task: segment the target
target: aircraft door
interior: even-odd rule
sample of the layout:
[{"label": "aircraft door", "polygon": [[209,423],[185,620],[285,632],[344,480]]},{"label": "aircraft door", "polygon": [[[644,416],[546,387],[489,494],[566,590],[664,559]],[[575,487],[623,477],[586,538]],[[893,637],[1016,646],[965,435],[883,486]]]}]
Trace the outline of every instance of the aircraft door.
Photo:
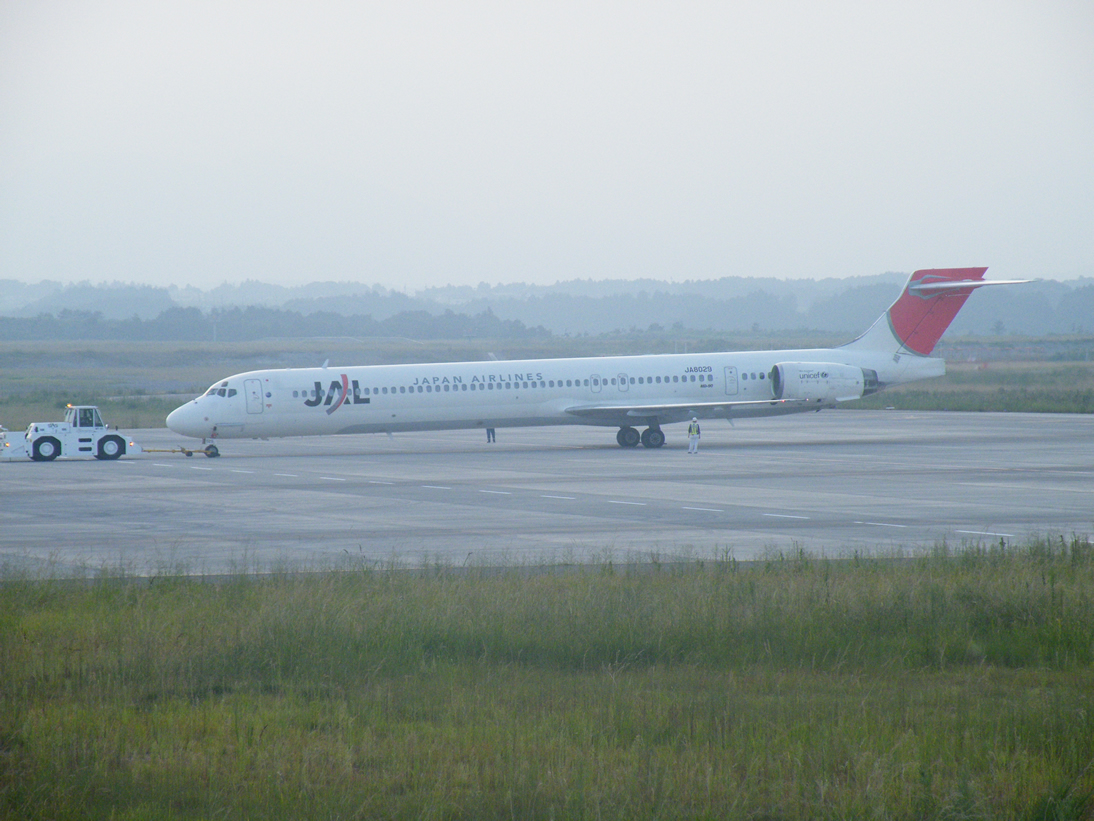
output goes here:
[{"label": "aircraft door", "polygon": [[246,409],[248,414],[258,414],[263,412],[263,403],[261,381],[258,379],[249,379],[244,382],[246,402]]},{"label": "aircraft door", "polygon": [[597,393],[601,392],[601,386],[602,380],[600,376],[596,374],[590,375],[590,385],[591,391]]},{"label": "aircraft door", "polygon": [[731,396],[736,396],[738,393],[738,379],[736,367],[724,367],[725,377],[725,394]]},{"label": "aircraft door", "polygon": [[619,381],[618,386],[621,392],[628,392],[628,378],[626,374],[620,373],[618,376]]}]

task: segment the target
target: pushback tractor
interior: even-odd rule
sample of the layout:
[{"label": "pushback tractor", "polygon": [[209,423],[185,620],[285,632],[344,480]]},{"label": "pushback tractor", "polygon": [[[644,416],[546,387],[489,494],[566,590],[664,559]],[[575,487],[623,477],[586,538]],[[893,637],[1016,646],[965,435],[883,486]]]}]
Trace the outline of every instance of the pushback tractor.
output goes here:
[{"label": "pushback tractor", "polygon": [[28,457],[35,461],[46,462],[61,457],[93,457],[100,460],[115,460],[126,454],[141,453],[143,448],[105,425],[97,407],[68,405],[63,422],[42,422],[30,424],[24,434],[13,433],[0,430],[0,458],[10,459]]}]

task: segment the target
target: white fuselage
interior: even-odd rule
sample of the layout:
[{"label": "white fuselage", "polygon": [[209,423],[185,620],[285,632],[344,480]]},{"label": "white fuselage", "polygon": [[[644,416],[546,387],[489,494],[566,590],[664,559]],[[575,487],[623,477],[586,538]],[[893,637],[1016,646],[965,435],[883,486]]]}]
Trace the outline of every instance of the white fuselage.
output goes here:
[{"label": "white fuselage", "polygon": [[579,424],[626,427],[684,421],[691,418],[770,416],[834,406],[835,401],[775,402],[769,373],[777,363],[837,363],[875,371],[881,386],[943,374],[943,360],[846,347],[827,349],[637,356],[265,370],[238,374],[217,383],[203,395],[173,412],[166,422],[179,434],[203,438],[272,437],[452,429]]}]

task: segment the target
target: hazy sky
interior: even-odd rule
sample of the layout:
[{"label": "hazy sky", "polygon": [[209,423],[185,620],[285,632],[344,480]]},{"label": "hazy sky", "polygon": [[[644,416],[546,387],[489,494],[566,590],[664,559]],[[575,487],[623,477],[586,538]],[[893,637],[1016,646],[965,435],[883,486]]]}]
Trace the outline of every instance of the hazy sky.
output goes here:
[{"label": "hazy sky", "polygon": [[810,277],[861,275],[925,267],[988,265],[995,277],[1094,275],[1094,2],[1065,1],[817,2],[394,2],[204,2],[0,0],[0,279],[122,281],[207,287],[250,279],[293,285],[315,280],[356,280],[409,290],[434,284],[651,276],[676,280],[734,275]]}]

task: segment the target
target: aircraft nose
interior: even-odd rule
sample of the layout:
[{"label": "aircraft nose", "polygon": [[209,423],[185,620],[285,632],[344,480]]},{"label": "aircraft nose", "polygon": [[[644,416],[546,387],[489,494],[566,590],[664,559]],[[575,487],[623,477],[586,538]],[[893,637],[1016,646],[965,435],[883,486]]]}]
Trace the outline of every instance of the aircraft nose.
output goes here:
[{"label": "aircraft nose", "polygon": [[169,429],[178,434],[198,438],[206,435],[201,429],[208,426],[204,422],[201,410],[198,406],[196,401],[192,401],[171,412],[166,419],[166,424]]}]

